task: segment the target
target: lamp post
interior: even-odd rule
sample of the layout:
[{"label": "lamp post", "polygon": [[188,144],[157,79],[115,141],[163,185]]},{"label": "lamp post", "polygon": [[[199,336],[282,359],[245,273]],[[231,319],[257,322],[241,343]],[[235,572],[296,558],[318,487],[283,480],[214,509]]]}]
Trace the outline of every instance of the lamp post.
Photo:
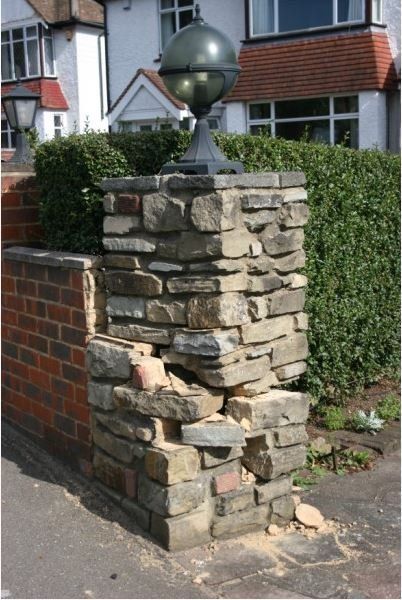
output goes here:
[{"label": "lamp post", "polygon": [[228,161],[215,144],[211,137],[207,117],[211,110],[212,105],[228,93],[234,86],[240,71],[233,43],[224,33],[206,23],[200,14],[200,6],[196,4],[196,15],[191,24],[177,32],[170,40],[163,53],[159,72],[167,88],[174,97],[187,104],[197,119],[191,145],[183,157],[176,163],[166,163],[161,170],[162,174],[177,172],[197,174],[215,174],[222,170],[229,170],[236,173],[244,173],[243,163]]},{"label": "lamp post", "polygon": [[31,164],[33,161],[33,156],[26,137],[26,133],[34,127],[36,114],[40,96],[41,95],[31,91],[25,87],[18,81],[17,85],[9,92],[3,95],[2,100],[3,107],[8,121],[11,128],[17,132],[16,141],[16,150],[13,156],[9,163],[18,163]]}]

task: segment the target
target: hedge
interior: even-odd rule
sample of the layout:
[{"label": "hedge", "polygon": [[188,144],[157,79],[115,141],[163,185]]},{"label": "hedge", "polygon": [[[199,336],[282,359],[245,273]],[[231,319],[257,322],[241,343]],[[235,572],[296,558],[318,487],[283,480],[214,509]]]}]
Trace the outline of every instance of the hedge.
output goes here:
[{"label": "hedge", "polygon": [[[339,401],[385,375],[394,376],[399,370],[399,338],[400,324],[399,195],[400,165],[398,156],[373,150],[359,151],[304,142],[296,142],[260,136],[216,134],[216,142],[230,160],[242,160],[248,172],[287,170],[302,170],[306,174],[311,216],[306,231],[305,247],[308,259],[304,271],[309,279],[306,307],[310,319],[308,373],[298,385],[308,390],[316,401]],[[96,186],[102,177],[119,176],[126,174],[145,175],[157,173],[163,163],[180,157],[189,143],[190,135],[184,131],[169,131],[160,133],[76,135],[43,144],[38,150],[36,160],[37,175],[42,192],[41,213],[49,247],[75,251],[100,252],[101,217],[100,192]]]}]

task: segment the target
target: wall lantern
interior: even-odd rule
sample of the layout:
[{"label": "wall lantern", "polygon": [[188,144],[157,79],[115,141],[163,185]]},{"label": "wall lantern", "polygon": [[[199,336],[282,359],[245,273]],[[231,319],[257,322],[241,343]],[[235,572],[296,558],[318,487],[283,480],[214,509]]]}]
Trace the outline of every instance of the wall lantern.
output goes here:
[{"label": "wall lantern", "polygon": [[191,24],[177,32],[169,41],[163,53],[159,72],[168,90],[174,97],[188,105],[191,111],[197,119],[191,145],[183,157],[176,163],[165,164],[160,173],[165,174],[177,172],[197,174],[215,174],[225,169],[237,173],[244,173],[243,163],[228,161],[211,139],[207,117],[213,104],[229,93],[235,84],[240,71],[233,43],[225,34],[206,23],[200,15],[200,8],[198,3],[195,9],[196,15]]},{"label": "wall lantern", "polygon": [[31,91],[18,82],[16,86],[9,92],[2,96],[2,104],[10,127],[17,132],[16,141],[16,150],[13,156],[9,163],[19,163],[32,164],[33,158],[25,133],[35,126],[35,119],[39,101],[40,95]]}]

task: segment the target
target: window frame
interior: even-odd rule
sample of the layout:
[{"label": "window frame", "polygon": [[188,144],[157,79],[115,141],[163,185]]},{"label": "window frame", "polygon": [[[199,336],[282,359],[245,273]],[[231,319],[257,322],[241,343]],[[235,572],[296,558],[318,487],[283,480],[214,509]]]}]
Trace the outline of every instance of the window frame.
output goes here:
[{"label": "window frame", "polygon": [[1,117],[2,125],[4,120],[7,126],[7,127],[3,129],[3,126],[1,129],[1,134],[6,133],[7,135],[7,146],[1,146],[2,151],[3,150],[15,150],[16,146],[12,146],[12,135],[17,133],[16,132],[16,131],[12,129],[5,114],[2,114]]},{"label": "window frame", "polygon": [[[62,113],[57,112],[53,113],[53,138],[55,139],[61,137],[63,137],[63,132],[65,129],[65,125],[64,121],[65,113]],[[55,121],[57,117],[60,117],[60,125],[56,125]],[[56,131],[58,131],[61,133],[58,135],[56,135]]]},{"label": "window frame", "polygon": [[[50,77],[57,77],[56,68],[55,47],[54,42],[53,30],[49,28],[41,27],[40,35],[41,61],[42,72],[44,77]],[[48,74],[46,64],[46,53],[45,42],[46,38],[51,39],[53,72]]]},{"label": "window frame", "polygon": [[[247,103],[247,133],[251,134],[250,127],[253,126],[270,127],[270,135],[276,138],[276,123],[289,123],[311,121],[318,121],[329,120],[329,129],[330,139],[329,143],[331,146],[335,145],[335,121],[344,120],[350,120],[354,119],[358,121],[358,127],[360,123],[360,108],[359,95],[355,93],[340,93],[329,96],[317,96],[313,98],[309,97],[299,98],[284,98],[276,101],[270,100],[260,100],[252,101]],[[329,98],[329,115],[308,116],[288,118],[276,118],[276,102],[310,99],[319,99],[322,98]],[[346,113],[335,113],[335,98],[353,97],[357,96],[358,107],[357,111]],[[270,113],[271,115],[269,119],[250,119],[250,106],[257,104],[270,104]]]},{"label": "window frame", "polygon": [[[9,33],[9,40],[6,42],[1,42],[2,51],[5,46],[10,46],[10,53],[11,65],[10,63],[11,78],[1,78],[2,83],[7,83],[17,81],[17,79],[26,80],[42,77],[46,77],[50,78],[57,77],[56,61],[54,41],[53,30],[50,28],[46,28],[39,21],[34,23],[30,23],[16,27],[6,28],[2,28],[2,33]],[[15,71],[14,48],[14,41],[12,38],[12,32],[17,29],[23,29],[23,36],[22,41],[24,45],[25,76],[17,78]],[[28,52],[28,46],[26,42],[36,40],[38,56],[38,71],[34,74],[29,73]],[[53,58],[53,73],[48,73],[46,67],[46,62],[45,57],[46,53],[45,46],[45,38],[51,38]],[[27,36],[26,30],[32,27],[36,27],[36,36]]]},{"label": "window frame", "polygon": [[[282,31],[279,30],[279,13],[278,8],[280,0],[273,0],[274,4],[274,31],[265,33],[255,34],[253,32],[253,4],[254,0],[248,0],[248,8],[247,12],[248,20],[248,39],[259,39],[268,37],[272,37],[288,35],[292,35],[305,32],[312,32],[350,26],[351,25],[366,24],[367,12],[366,0],[361,0],[362,10],[362,19],[338,22],[338,0],[332,0],[332,24],[314,27]],[[381,11],[382,9],[382,0],[378,0],[381,2]]]},{"label": "window frame", "polygon": [[163,45],[162,36],[162,15],[164,14],[175,13],[175,33],[180,30],[179,23],[179,13],[192,9],[193,18],[194,16],[195,5],[194,0],[187,0],[192,4],[184,7],[178,7],[178,0],[173,0],[174,6],[166,9],[162,9],[162,0],[158,0],[158,9],[159,31],[159,46],[160,54],[162,54],[164,49]]}]

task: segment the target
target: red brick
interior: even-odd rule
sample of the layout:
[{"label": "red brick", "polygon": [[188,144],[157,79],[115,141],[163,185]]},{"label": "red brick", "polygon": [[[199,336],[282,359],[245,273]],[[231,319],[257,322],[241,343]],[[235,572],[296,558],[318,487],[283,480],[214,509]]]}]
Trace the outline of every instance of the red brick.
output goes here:
[{"label": "red brick", "polygon": [[17,208],[13,208],[3,211],[2,216],[2,223],[5,225],[12,225],[24,223],[38,222],[38,209],[34,208],[24,207],[26,208],[19,207]]},{"label": "red brick", "polygon": [[73,326],[81,329],[86,330],[87,327],[87,323],[86,316],[85,312],[81,310],[82,311],[73,310],[72,313],[72,324]]},{"label": "red brick", "polygon": [[2,297],[2,305],[6,308],[20,312],[24,312],[25,310],[25,303],[24,298],[19,296],[13,295],[3,294]]},{"label": "red brick", "polygon": [[229,472],[214,477],[213,483],[215,494],[220,494],[229,492],[239,488],[241,484],[241,480],[240,476],[238,472]]},{"label": "red brick", "polygon": [[78,404],[68,399],[65,399],[64,404],[64,411],[65,415],[72,418],[77,421],[79,421],[87,425],[89,424],[89,419],[90,411],[89,407]]},{"label": "red brick", "polygon": [[28,367],[24,364],[18,361],[8,357],[3,357],[2,364],[3,369],[10,372],[15,375],[23,379],[28,379],[29,375],[29,371]]},{"label": "red brick", "polygon": [[46,282],[48,279],[48,273],[47,266],[31,263],[26,263],[25,270],[26,275],[25,275],[27,279],[33,279],[42,282]]},{"label": "red brick", "polygon": [[45,371],[51,375],[60,376],[61,372],[61,365],[59,360],[46,356],[39,355],[39,365],[41,370]]},{"label": "red brick", "polygon": [[61,340],[65,343],[82,347],[85,345],[85,333],[79,329],[74,328],[62,325],[61,330]]},{"label": "red brick", "polygon": [[46,354],[48,351],[48,341],[47,339],[37,335],[32,334],[28,334],[28,346]]},{"label": "red brick", "polygon": [[3,275],[10,275],[16,277],[25,277],[25,263],[6,259],[2,262],[2,271]]},{"label": "red brick", "polygon": [[26,364],[31,366],[38,367],[39,365],[40,355],[27,348],[23,347],[20,347],[19,358],[20,361]]},{"label": "red brick", "polygon": [[50,354],[54,357],[63,361],[70,362],[71,364],[71,350],[70,346],[62,342],[50,341]]},{"label": "red brick", "polygon": [[48,318],[55,321],[67,324],[71,324],[71,309],[68,307],[55,304],[48,304],[47,307]]},{"label": "red brick", "polygon": [[19,329],[13,328],[14,327],[3,326],[3,339],[6,339],[20,345],[27,345],[28,335],[27,333]]},{"label": "red brick", "polygon": [[136,498],[137,496],[138,480],[138,476],[136,470],[126,468],[124,471],[125,483],[125,491],[126,495],[130,498]]},{"label": "red brick", "polygon": [[12,390],[13,390],[17,392],[21,391],[21,380],[13,374],[11,373],[7,373],[3,371],[2,374],[2,384]]},{"label": "red brick", "polygon": [[74,395],[75,401],[81,404],[86,405],[88,404],[88,395],[87,388],[76,386],[75,387],[75,393]]},{"label": "red brick", "polygon": [[59,340],[59,325],[56,323],[41,319],[37,321],[37,333],[47,338],[50,338],[55,340]]},{"label": "red brick", "polygon": [[91,449],[89,445],[85,444],[78,439],[74,439],[70,437],[66,437],[66,443],[68,452],[74,456],[78,457],[83,458],[89,461],[91,458]]},{"label": "red brick", "polygon": [[142,200],[141,196],[132,194],[119,194],[117,202],[117,209],[119,213],[128,214],[136,214],[141,212],[142,208]]},{"label": "red brick", "polygon": [[55,393],[65,398],[70,398],[70,399],[74,398],[74,387],[72,383],[63,380],[52,376],[51,383],[51,390]]},{"label": "red brick", "polygon": [[86,368],[86,354],[85,350],[76,348],[72,348],[72,362],[75,366],[80,367],[84,369]]},{"label": "red brick", "polygon": [[21,295],[30,296],[36,298],[38,297],[37,283],[31,280],[23,279],[17,279],[16,284],[17,293]]},{"label": "red brick", "polygon": [[4,192],[2,195],[2,204],[3,210],[5,213],[5,209],[18,207],[21,206],[22,202],[22,196],[20,193],[16,192]]},{"label": "red brick", "polygon": [[74,366],[63,362],[62,367],[62,372],[64,379],[65,379],[79,385],[85,386],[87,381],[87,374],[85,370],[79,367]]},{"label": "red brick", "polygon": [[24,225],[2,225],[1,230],[3,244],[7,242],[25,241],[24,229]]},{"label": "red brick", "polygon": [[34,416],[38,418],[41,422],[45,423],[51,426],[53,425],[53,411],[36,402],[32,402],[32,412]]},{"label": "red brick", "polygon": [[65,416],[55,413],[54,416],[54,426],[58,429],[66,434],[74,437],[76,434],[76,426],[75,421]]},{"label": "red brick", "polygon": [[55,302],[60,302],[60,288],[54,285],[42,283],[38,283],[38,296],[43,299]]},{"label": "red brick", "polygon": [[7,325],[16,326],[17,326],[18,322],[18,313],[14,311],[6,309],[2,309],[2,322]]},{"label": "red brick", "polygon": [[42,301],[30,298],[25,298],[25,310],[28,314],[44,318],[46,317],[46,303],[42,302]]},{"label": "red brick", "polygon": [[72,270],[71,273],[71,287],[72,287],[74,291],[78,291],[83,290],[83,273],[82,271]]},{"label": "red brick", "polygon": [[24,428],[37,435],[41,437],[43,436],[43,424],[37,418],[30,414],[23,412],[20,419],[20,425]]},{"label": "red brick", "polygon": [[2,292],[4,293],[8,293],[15,294],[16,292],[16,283],[14,278],[2,275],[2,284],[1,282],[2,287]]},{"label": "red brick", "polygon": [[31,400],[37,401],[40,402],[42,401],[42,390],[37,386],[29,382],[21,382],[21,391],[24,395],[25,396]]},{"label": "red brick", "polygon": [[31,316],[21,313],[18,316],[18,326],[22,329],[29,332],[36,332],[37,330],[37,319]]},{"label": "red brick", "polygon": [[91,432],[89,427],[81,423],[77,423],[77,438],[86,443],[90,443],[91,441]]},{"label": "red brick", "polygon": [[50,378],[49,374],[37,369],[31,367],[29,370],[29,377],[31,382],[48,391],[51,389],[50,382]]},{"label": "red brick", "polygon": [[67,288],[61,288],[61,303],[68,306],[78,309],[85,310],[85,301],[83,291],[78,291]]},{"label": "red brick", "polygon": [[14,359],[18,359],[19,350],[18,346],[10,342],[4,341],[3,339],[2,346],[2,355],[10,357]]},{"label": "red brick", "polygon": [[9,392],[6,396],[6,400],[10,402],[14,406],[15,406],[23,412],[29,413],[31,406],[31,401],[24,395],[14,392]]},{"label": "red brick", "polygon": [[70,269],[54,267],[48,267],[48,282],[57,285],[65,287],[70,287],[71,283],[71,271]]}]

